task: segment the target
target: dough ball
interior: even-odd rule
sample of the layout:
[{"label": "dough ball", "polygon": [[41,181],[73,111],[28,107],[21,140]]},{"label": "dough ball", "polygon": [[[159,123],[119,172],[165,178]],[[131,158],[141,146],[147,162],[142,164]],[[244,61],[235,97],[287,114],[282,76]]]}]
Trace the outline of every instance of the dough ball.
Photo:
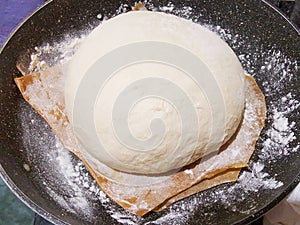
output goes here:
[{"label": "dough ball", "polygon": [[65,88],[65,99],[68,115],[73,126],[74,132],[82,148],[80,152],[94,162],[104,164],[114,169],[130,173],[151,174],[165,173],[169,171],[177,170],[205,155],[216,152],[235,132],[240,123],[244,108],[244,71],[237,57],[231,49],[220,37],[203,26],[173,15],[159,12],[137,11],[119,15],[104,22],[92,31],[72,59],[68,67]]}]

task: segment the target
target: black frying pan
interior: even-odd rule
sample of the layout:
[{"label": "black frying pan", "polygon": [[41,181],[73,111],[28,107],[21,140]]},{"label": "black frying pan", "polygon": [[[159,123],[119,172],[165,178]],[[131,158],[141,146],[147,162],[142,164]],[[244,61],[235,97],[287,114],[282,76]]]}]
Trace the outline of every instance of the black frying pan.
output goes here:
[{"label": "black frying pan", "polygon": [[[56,182],[57,173],[55,166],[49,168],[45,151],[52,152],[56,151],[54,135],[43,119],[24,101],[13,81],[13,77],[21,75],[16,68],[16,62],[20,56],[34,51],[34,46],[40,46],[47,42],[52,43],[65,37],[66,34],[75,35],[89,27],[95,27],[100,21],[96,18],[99,13],[111,17],[116,10],[123,1],[117,1],[91,0],[87,1],[71,0],[53,1],[47,4],[31,16],[23,23],[11,37],[2,50],[0,58],[0,171],[3,178],[15,194],[36,212],[55,224],[118,224],[103,205],[91,195],[89,199],[93,212],[90,217],[81,212],[68,210],[48,193],[47,187],[67,200],[73,194],[68,192],[68,182],[62,183]],[[263,146],[272,125],[272,117],[271,104],[277,101],[290,92],[298,101],[300,94],[299,81],[300,73],[296,69],[295,64],[300,65],[300,43],[299,32],[281,15],[263,1],[238,0],[234,1],[206,0],[193,0],[181,1],[173,0],[174,6],[179,8],[187,5],[193,7],[192,14],[188,16],[212,27],[220,26],[233,34],[239,35],[235,38],[239,41],[243,40],[243,46],[231,40],[227,40],[238,56],[244,54],[249,56],[250,64],[242,60],[244,68],[254,74],[259,85],[265,94],[268,108],[268,118],[264,129],[257,144],[256,150],[250,162],[250,166],[262,157]],[[174,224],[246,224],[263,214],[277,203],[292,190],[299,181],[300,155],[299,151],[292,149],[299,145],[299,123],[296,123],[292,129],[296,138],[284,147],[280,146],[274,147],[274,151],[285,150],[289,154],[276,157],[265,161],[264,171],[284,184],[276,189],[260,189],[256,192],[247,192],[245,188],[240,190],[235,198],[226,195],[226,190],[233,188],[235,184],[224,184],[185,199],[173,207],[173,211],[178,207],[179,212],[188,211],[188,219],[175,221]],[[286,78],[279,88],[274,88],[272,82],[276,82],[282,74],[277,73],[274,69],[263,70],[266,60],[270,58],[274,52],[278,52],[295,61],[292,67],[288,65],[293,76]],[[146,215],[142,223],[156,220],[171,213],[169,209],[159,213],[150,213]],[[288,114],[289,121],[297,121],[300,113],[299,108]],[[180,206],[191,202],[197,203],[192,210],[180,208]],[[152,0],[154,6],[162,6],[167,5],[167,1]],[[222,201],[212,197],[221,193],[231,201]],[[24,163],[30,165],[30,171],[24,170]],[[72,155],[72,162],[77,165],[78,159]],[[135,1],[126,1],[130,7]],[[278,107],[284,109],[284,104]],[[120,210],[118,206],[112,206]],[[90,175],[87,179],[91,180]]]}]

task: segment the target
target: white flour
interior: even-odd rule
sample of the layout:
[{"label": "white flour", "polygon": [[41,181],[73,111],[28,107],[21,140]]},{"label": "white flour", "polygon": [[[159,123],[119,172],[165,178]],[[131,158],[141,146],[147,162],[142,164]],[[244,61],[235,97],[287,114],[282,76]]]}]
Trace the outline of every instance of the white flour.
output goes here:
[{"label": "white flour", "polygon": [[31,61],[28,69],[30,73],[32,73],[40,71],[47,67],[54,67],[52,66],[63,64],[67,62],[77,50],[81,43],[89,32],[90,31],[85,31],[79,36],[74,36],[66,35],[63,39],[62,41],[55,43],[51,45],[49,43],[45,43],[45,44],[39,47],[35,47],[35,52],[31,54]]},{"label": "white flour", "polygon": [[[58,139],[51,139],[56,147],[52,149],[44,149],[42,153],[47,165],[37,166],[40,170],[44,169],[40,176],[45,178],[43,182],[47,192],[53,199],[67,211],[83,215],[87,220],[96,216],[93,210],[93,202],[99,201],[109,215],[118,222],[124,224],[185,224],[193,217],[196,206],[203,201],[220,202],[232,211],[240,211],[235,205],[230,205],[234,201],[242,202],[249,197],[251,193],[279,188],[283,185],[282,181],[270,176],[265,170],[265,165],[299,150],[299,145],[293,148],[289,148],[289,144],[295,139],[294,129],[296,122],[289,119],[292,112],[299,108],[300,104],[290,92],[283,97],[268,104],[268,121],[272,121],[265,132],[266,136],[262,143],[262,150],[257,153],[258,157],[257,161],[250,163],[249,170],[241,173],[237,182],[229,188],[222,187],[212,193],[208,199],[201,199],[202,194],[187,201],[179,201],[170,206],[162,217],[150,222],[129,213],[116,204],[100,190],[97,184],[90,176],[82,163],[74,160],[72,154],[62,147]],[[256,51],[242,53],[238,56],[247,72],[255,77],[258,73],[271,72],[272,76],[265,81],[262,88],[266,97],[273,96],[274,89],[281,89],[285,81],[296,75],[297,65],[296,61],[288,57],[282,52],[274,49],[266,52],[258,46]],[[64,63],[70,59],[88,32],[76,37],[66,36],[65,40],[52,45],[46,44],[36,48],[31,57],[32,61],[29,67],[30,72],[35,72],[41,69],[46,65],[51,66]],[[193,8],[186,6],[177,9],[171,1],[164,6],[156,7],[150,1],[146,1],[150,10],[158,10],[173,14],[199,22],[196,17],[190,17],[193,13]],[[205,25],[211,30],[219,34],[234,50],[246,44],[239,34],[233,34],[228,30],[218,26]],[[126,12],[130,8],[127,4],[123,4],[117,10],[114,15]],[[264,58],[264,65],[257,69],[256,61],[260,58]],[[44,173],[50,168],[56,173],[53,178]],[[52,187],[57,188],[57,183],[61,186],[63,192],[57,193]],[[34,119],[30,125],[23,124],[25,130],[30,130],[30,126],[34,126]],[[257,203],[249,198],[249,205],[254,208]],[[35,158],[33,154],[31,159],[27,159],[35,163]],[[105,20],[107,16],[101,14]],[[23,135],[31,135],[27,133]]]}]

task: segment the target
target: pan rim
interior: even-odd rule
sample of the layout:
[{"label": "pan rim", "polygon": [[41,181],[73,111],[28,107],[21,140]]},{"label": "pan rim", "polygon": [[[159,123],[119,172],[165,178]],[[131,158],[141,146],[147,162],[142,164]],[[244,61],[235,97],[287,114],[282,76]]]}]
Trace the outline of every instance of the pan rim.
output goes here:
[{"label": "pan rim", "polygon": [[298,34],[299,36],[300,34],[300,27],[299,27],[284,14],[283,12],[270,2],[267,1],[267,0],[263,0],[261,1],[270,7],[284,18],[294,29]]},{"label": "pan rim", "polygon": [[28,207],[34,212],[41,216],[48,221],[54,224],[60,224],[64,225],[68,224],[58,218],[54,215],[50,213],[46,210],[40,206],[38,205],[27,196],[22,190],[18,188],[16,184],[12,181],[3,168],[1,164],[0,165],[0,177],[15,196],[16,196]]},{"label": "pan rim", "polygon": [[[0,162],[0,177],[13,194],[35,213],[36,213],[41,216],[48,221],[54,224],[62,225],[66,225],[69,223],[66,223],[58,218],[54,215],[49,212],[42,207],[37,204],[33,201],[20,189],[18,187],[11,179],[7,174]],[[24,24],[30,20],[33,15],[42,10],[48,5],[52,3],[55,0],[49,0],[45,2],[45,3],[38,7],[31,13],[27,16],[14,28],[0,47],[0,56],[11,39],[19,30]]]}]

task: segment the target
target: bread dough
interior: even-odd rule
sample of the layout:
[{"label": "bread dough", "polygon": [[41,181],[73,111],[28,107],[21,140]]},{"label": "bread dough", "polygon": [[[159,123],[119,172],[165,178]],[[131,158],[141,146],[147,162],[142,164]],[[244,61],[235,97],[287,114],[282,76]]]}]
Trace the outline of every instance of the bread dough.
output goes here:
[{"label": "bread dough", "polygon": [[130,173],[155,174],[177,170],[205,155],[216,152],[235,132],[241,120],[244,108],[244,73],[240,63],[236,56],[229,46],[214,33],[202,26],[191,21],[161,12],[139,11],[122,14],[104,22],[92,31],[72,59],[68,67],[65,88],[65,100],[67,112],[75,134],[81,145],[81,152],[95,162],[102,163],[114,169]]}]

